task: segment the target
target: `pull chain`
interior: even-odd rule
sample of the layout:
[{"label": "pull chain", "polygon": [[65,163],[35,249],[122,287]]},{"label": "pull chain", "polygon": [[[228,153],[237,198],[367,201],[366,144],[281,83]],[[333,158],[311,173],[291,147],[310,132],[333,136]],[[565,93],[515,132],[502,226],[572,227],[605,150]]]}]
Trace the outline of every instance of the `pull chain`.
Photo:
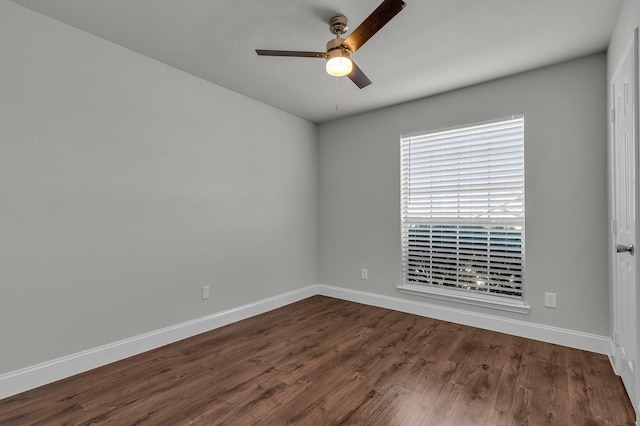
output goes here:
[{"label": "pull chain", "polygon": [[[338,92],[339,94],[338,85],[338,77],[336,77],[335,93],[336,101],[336,110],[337,112],[339,108],[338,101]],[[342,33],[339,28],[335,33],[337,39],[340,39]]]}]

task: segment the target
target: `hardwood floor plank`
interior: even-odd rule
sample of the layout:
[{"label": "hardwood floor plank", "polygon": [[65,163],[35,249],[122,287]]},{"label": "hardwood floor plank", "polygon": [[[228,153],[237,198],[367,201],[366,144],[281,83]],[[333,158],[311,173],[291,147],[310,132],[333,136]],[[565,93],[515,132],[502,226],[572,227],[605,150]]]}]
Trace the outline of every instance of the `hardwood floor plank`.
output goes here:
[{"label": "hardwood floor plank", "polygon": [[535,376],[531,387],[535,390],[535,401],[532,402],[532,418],[533,422],[549,425],[565,424],[568,413],[569,406],[567,397],[568,390],[566,364],[563,347],[549,344],[547,345],[539,345],[535,353],[534,364]]},{"label": "hardwood floor plank", "polygon": [[341,424],[452,425],[633,425],[635,415],[619,378],[614,374],[606,356],[327,297],[315,296],[282,308],[11,397],[0,400],[0,425],[128,424],[278,425],[282,424],[337,425]]},{"label": "hardwood floor plank", "polygon": [[428,424],[427,413],[429,411],[420,405],[422,398],[420,394],[398,386],[393,385],[384,395],[378,394],[373,395],[370,403],[361,405],[349,418],[348,424],[396,425],[424,425]]},{"label": "hardwood floor plank", "polygon": [[496,398],[494,410],[489,414],[486,425],[506,426],[505,425],[517,424],[513,416],[513,408],[516,403],[514,390],[517,389],[517,384],[522,364],[522,356],[526,346],[526,340],[522,338],[513,336],[504,336],[503,343],[499,359],[502,366],[502,373],[498,382],[496,390]]}]

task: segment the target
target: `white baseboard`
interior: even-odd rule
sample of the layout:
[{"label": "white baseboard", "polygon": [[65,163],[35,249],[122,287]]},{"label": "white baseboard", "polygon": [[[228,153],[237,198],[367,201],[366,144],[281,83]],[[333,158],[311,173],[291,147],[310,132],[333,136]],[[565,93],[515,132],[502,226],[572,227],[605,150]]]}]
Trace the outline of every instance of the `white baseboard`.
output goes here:
[{"label": "white baseboard", "polygon": [[135,355],[281,307],[318,294],[355,302],[495,331],[608,355],[613,356],[613,342],[609,337],[597,335],[462,310],[387,296],[318,284],[272,297],[214,314],[91,349],[11,372],[0,375],[0,399],[117,361]]},{"label": "white baseboard", "polygon": [[117,361],[132,356],[208,331],[284,306],[317,294],[317,286],[315,285],[279,295],[203,317],[87,350],[18,370],[0,375],[0,399]]},{"label": "white baseboard", "polygon": [[318,294],[360,303],[456,323],[494,331],[574,348],[603,354],[611,356],[613,352],[613,342],[609,337],[528,322],[452,308],[393,297],[319,284],[318,289]]}]

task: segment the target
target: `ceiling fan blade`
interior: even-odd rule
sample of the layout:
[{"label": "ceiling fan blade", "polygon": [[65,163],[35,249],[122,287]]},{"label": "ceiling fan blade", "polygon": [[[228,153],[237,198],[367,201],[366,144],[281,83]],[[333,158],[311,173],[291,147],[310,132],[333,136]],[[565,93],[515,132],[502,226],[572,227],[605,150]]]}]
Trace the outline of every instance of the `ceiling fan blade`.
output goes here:
[{"label": "ceiling fan blade", "polygon": [[345,47],[353,53],[359,49],[365,43],[377,32],[402,10],[407,4],[401,0],[384,0],[347,38],[342,44]]},{"label": "ceiling fan blade", "polygon": [[352,60],[353,67],[352,72],[347,75],[351,80],[354,83],[361,89],[371,84],[372,83],[369,79],[359,67]]},{"label": "ceiling fan blade", "polygon": [[298,57],[306,57],[325,58],[326,54],[325,52],[296,51],[274,50],[266,50],[256,49],[256,54],[263,56],[275,56]]}]

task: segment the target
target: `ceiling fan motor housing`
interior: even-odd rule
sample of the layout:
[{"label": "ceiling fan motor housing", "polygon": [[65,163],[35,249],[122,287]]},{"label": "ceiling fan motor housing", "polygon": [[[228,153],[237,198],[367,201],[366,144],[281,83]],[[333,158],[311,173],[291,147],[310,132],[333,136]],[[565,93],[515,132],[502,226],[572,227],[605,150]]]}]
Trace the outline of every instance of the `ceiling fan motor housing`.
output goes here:
[{"label": "ceiling fan motor housing", "polygon": [[335,16],[330,19],[329,24],[330,28],[330,32],[337,35],[344,34],[348,29],[348,19],[342,15],[338,15],[340,16]]},{"label": "ceiling fan motor housing", "polygon": [[333,57],[339,56],[346,57],[350,57],[351,52],[342,45],[345,39],[340,38],[336,38],[330,40],[326,45],[326,59],[330,59]]}]

